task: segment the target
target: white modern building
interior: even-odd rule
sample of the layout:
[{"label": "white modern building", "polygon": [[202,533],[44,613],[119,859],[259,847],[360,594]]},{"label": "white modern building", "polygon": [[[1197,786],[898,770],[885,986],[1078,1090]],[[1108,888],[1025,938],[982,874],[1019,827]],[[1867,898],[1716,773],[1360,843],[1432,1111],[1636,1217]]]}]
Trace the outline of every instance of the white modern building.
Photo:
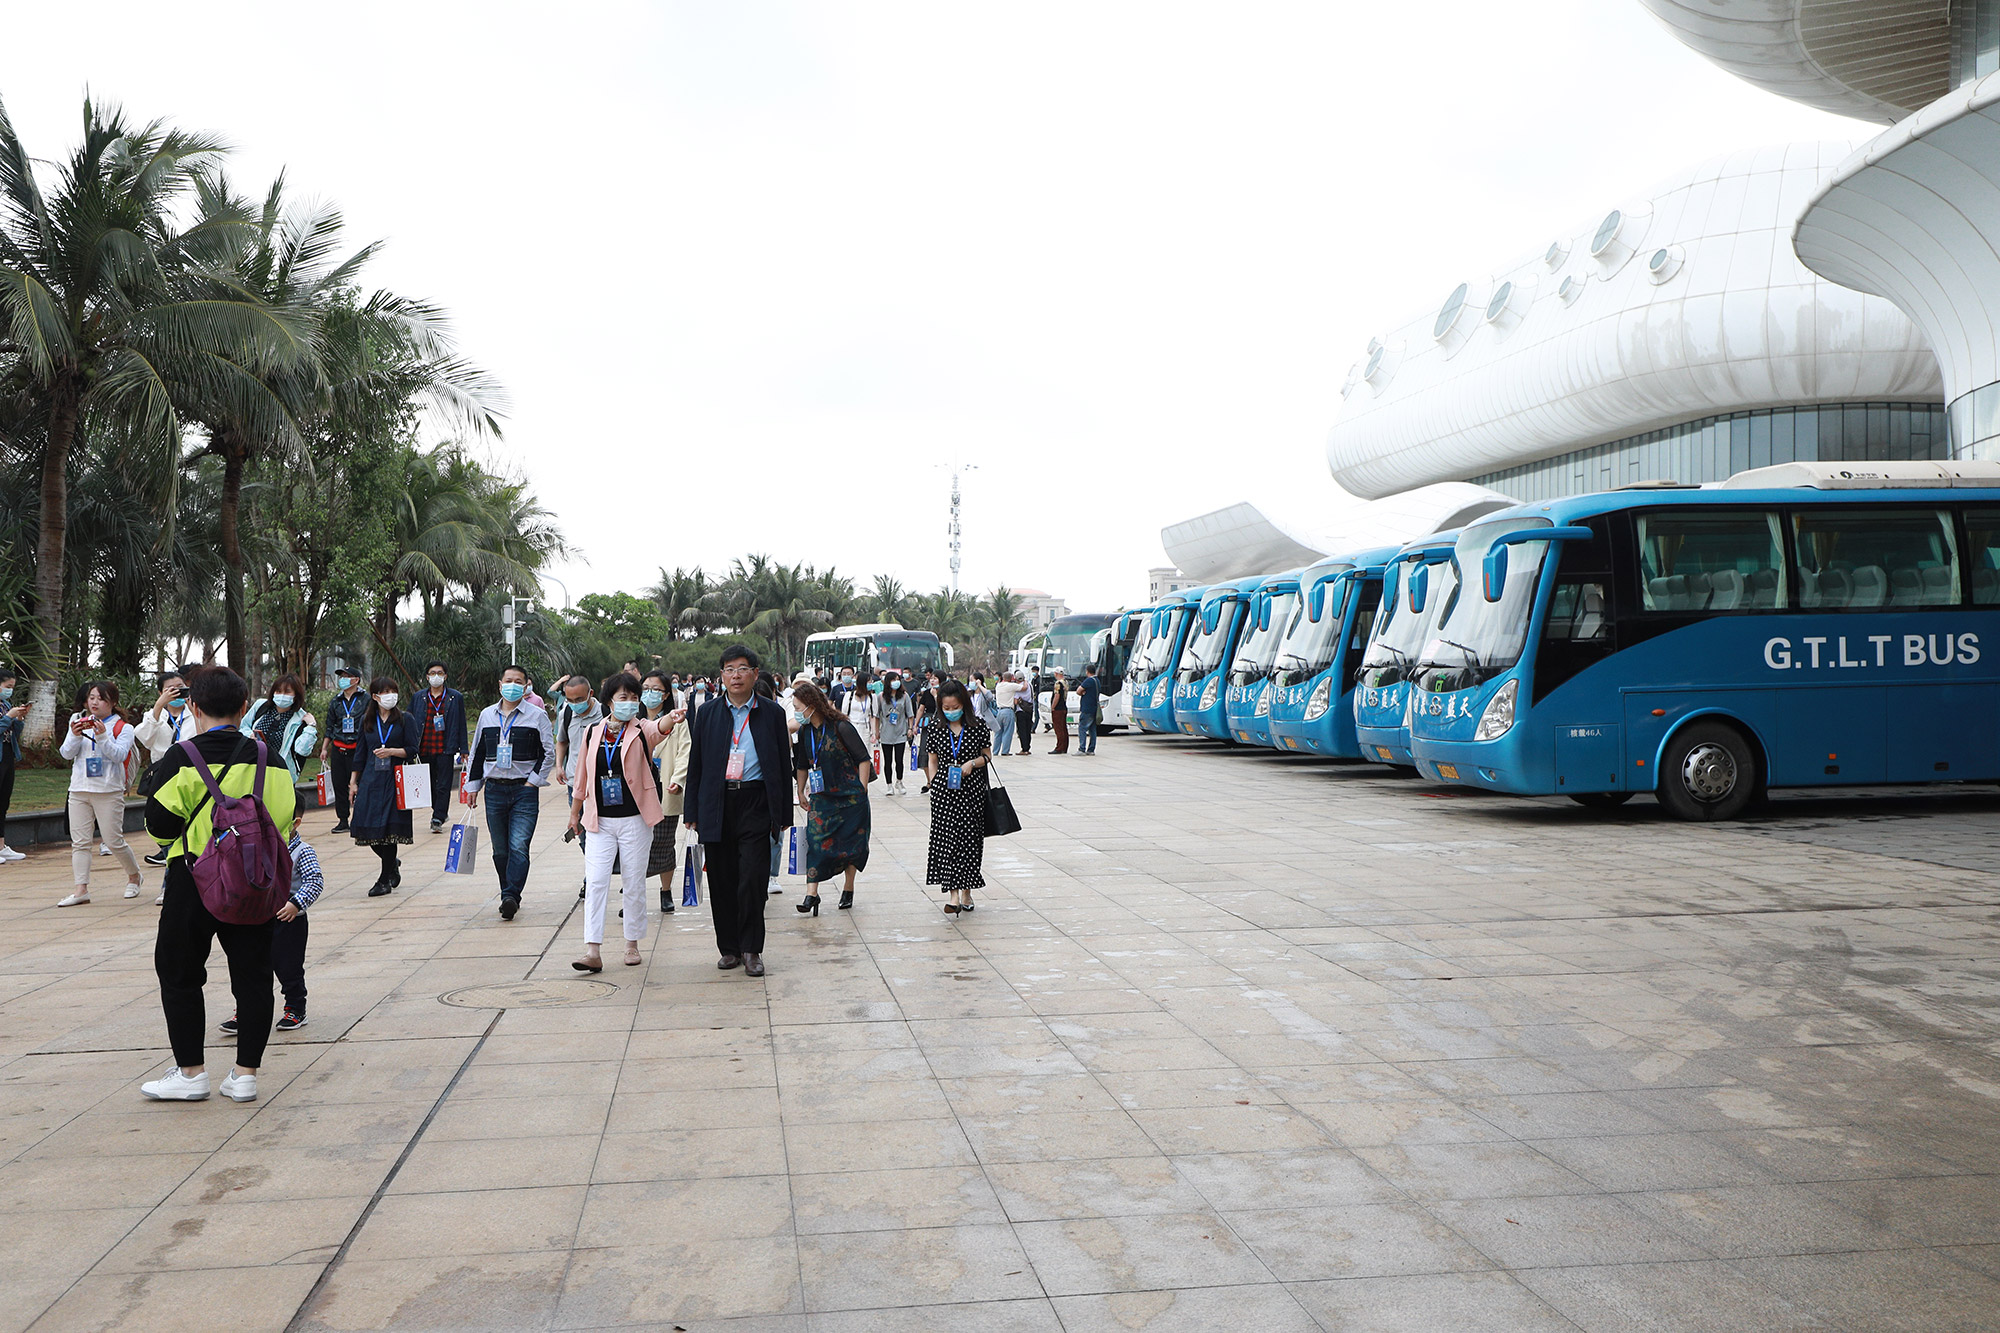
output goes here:
[{"label": "white modern building", "polygon": [[1043,631],[1056,619],[1069,614],[1065,600],[1038,589],[1018,588],[1011,590],[1020,604],[1021,613],[1028,623],[1030,633]]},{"label": "white modern building", "polygon": [[1487,273],[1465,275],[1433,306],[1377,334],[1348,372],[1326,454],[1335,479],[1358,496],[1386,496],[1428,483],[1462,479],[1527,501],[1657,479],[1702,483],[1771,462],[1948,456],[1938,365],[1918,328],[1890,302],[1825,279],[1800,264],[1790,241],[1799,215],[1851,151],[1846,143],[1804,143],[1738,152],[1710,160],[1632,198],[1606,200],[1606,210]]},{"label": "white modern building", "polygon": [[1146,598],[1140,605],[1153,605],[1169,594],[1197,585],[1202,581],[1189,576],[1175,566],[1155,566],[1147,571],[1148,588]]},{"label": "white modern building", "polygon": [[2000,0],[1641,0],[1681,41],[1739,77],[1792,100],[1891,126],[1886,132],[1836,163],[1801,211],[1792,232],[1797,255],[1814,273],[1891,301],[1921,329],[1939,363],[1954,457],[2000,458]]}]

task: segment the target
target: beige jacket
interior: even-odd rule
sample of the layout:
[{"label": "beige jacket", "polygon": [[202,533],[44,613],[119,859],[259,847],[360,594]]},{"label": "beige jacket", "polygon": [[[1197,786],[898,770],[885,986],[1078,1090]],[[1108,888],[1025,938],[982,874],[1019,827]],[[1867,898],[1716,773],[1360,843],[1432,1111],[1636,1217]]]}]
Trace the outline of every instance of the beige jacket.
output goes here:
[{"label": "beige jacket", "polygon": [[654,750],[654,757],[659,762],[663,783],[661,805],[664,816],[680,816],[683,810],[684,791],[691,749],[692,727],[684,725],[674,729]]}]

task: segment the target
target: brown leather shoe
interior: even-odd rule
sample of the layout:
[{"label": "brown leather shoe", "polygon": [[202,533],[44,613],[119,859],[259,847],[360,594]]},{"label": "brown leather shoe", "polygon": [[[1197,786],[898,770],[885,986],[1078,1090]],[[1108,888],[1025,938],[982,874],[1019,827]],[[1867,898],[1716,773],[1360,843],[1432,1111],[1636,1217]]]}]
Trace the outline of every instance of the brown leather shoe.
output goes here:
[{"label": "brown leather shoe", "polygon": [[761,977],[765,975],[766,969],[759,953],[746,953],[743,957],[743,964],[746,975],[754,977]]},{"label": "brown leather shoe", "polygon": [[719,970],[729,970],[742,965],[742,959],[734,954],[725,954],[720,957],[717,965]]}]

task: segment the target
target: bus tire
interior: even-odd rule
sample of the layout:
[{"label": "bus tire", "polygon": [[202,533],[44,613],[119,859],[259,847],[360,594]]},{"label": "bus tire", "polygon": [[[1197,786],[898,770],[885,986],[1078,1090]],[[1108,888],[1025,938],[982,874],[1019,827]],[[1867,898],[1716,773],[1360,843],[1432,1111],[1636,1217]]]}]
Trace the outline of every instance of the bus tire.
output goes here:
[{"label": "bus tire", "polygon": [[1677,818],[1692,821],[1711,821],[1737,818],[1752,804],[1761,788],[1758,760],[1753,746],[1739,729],[1719,721],[1699,720],[1683,728],[1670,739],[1659,761],[1656,795],[1661,805]]},{"label": "bus tire", "polygon": [[1571,794],[1569,799],[1581,806],[1594,811],[1606,812],[1621,806],[1631,799],[1634,793],[1626,791]]}]

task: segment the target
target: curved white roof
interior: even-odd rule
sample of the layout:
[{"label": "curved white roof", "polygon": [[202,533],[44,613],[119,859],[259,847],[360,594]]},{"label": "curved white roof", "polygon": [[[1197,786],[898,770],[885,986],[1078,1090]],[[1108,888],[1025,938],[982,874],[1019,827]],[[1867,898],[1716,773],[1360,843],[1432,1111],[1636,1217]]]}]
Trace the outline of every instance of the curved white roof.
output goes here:
[{"label": "curved white roof", "polygon": [[1172,562],[1183,574],[1202,583],[1292,569],[1332,555],[1372,546],[1401,544],[1515,504],[1515,499],[1479,486],[1456,482],[1424,487],[1381,500],[1364,500],[1329,489],[1329,495],[1301,502],[1295,496],[1292,508],[1308,512],[1273,513],[1271,507],[1242,502],[1165,527],[1161,539]]},{"label": "curved white roof", "polygon": [[[1334,476],[1350,493],[1375,498],[1427,483],[1476,476],[1718,413],[1831,401],[1941,401],[1938,367],[1918,329],[1893,304],[1819,278],[1801,264],[1790,243],[1794,221],[1851,145],[1828,142],[1769,147],[1719,156],[1557,237],[1545,248],[1485,275],[1468,275],[1462,306],[1450,320],[1438,305],[1379,336],[1350,371],[1326,453]],[[1448,306],[1449,279],[1439,282],[1437,296]]]},{"label": "curved white roof", "polygon": [[1954,91],[1890,130],[1840,164],[1798,220],[1794,240],[1801,261],[1829,279],[1891,299],[1923,328],[1941,363],[1946,396],[1950,401],[2000,379],[2000,73]]},{"label": "curved white roof", "polygon": [[1837,114],[1888,124],[1936,99],[1948,91],[1951,35],[1947,0],[1640,0],[1679,40],[1730,73],[1780,96]]}]

